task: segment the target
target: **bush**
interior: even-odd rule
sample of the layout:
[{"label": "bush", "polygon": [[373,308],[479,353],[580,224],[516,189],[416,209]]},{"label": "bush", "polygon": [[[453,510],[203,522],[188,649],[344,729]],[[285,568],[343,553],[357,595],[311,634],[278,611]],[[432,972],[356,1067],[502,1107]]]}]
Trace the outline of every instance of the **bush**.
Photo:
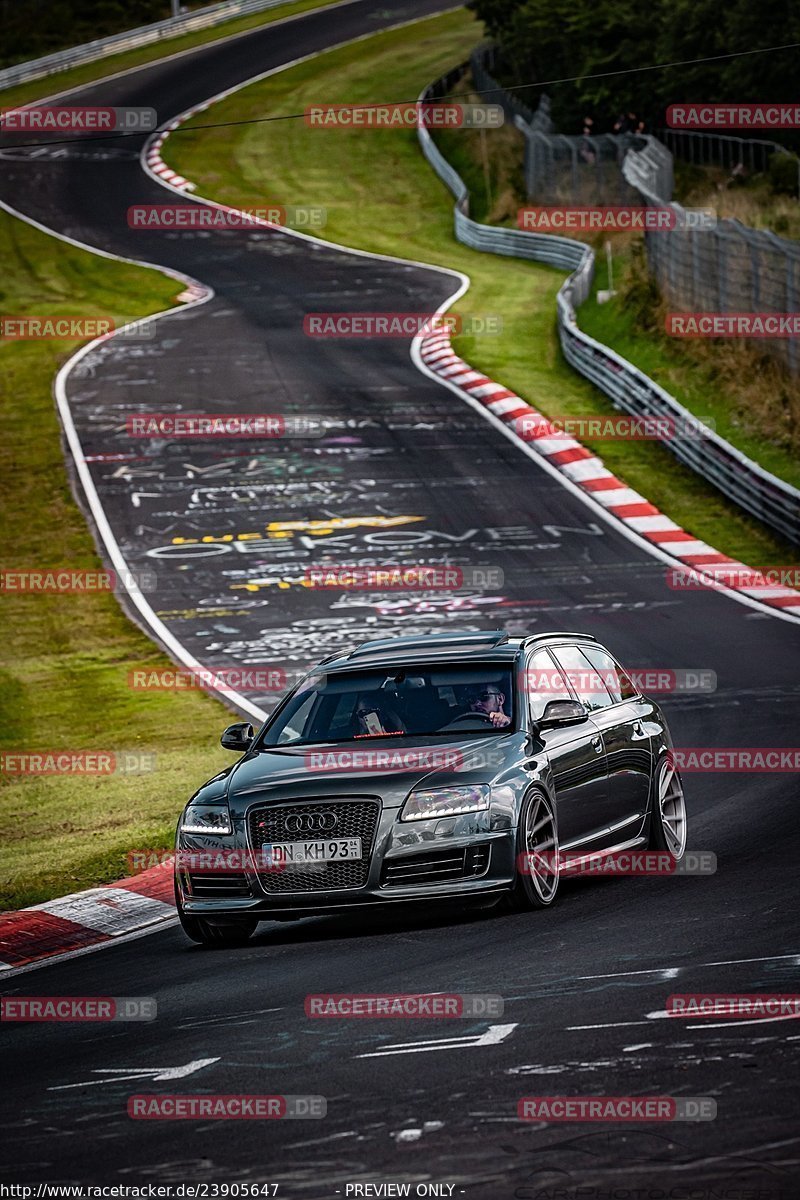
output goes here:
[{"label": "bush", "polygon": [[623,284],[621,291],[621,300],[623,308],[632,314],[643,333],[654,334],[663,330],[663,301],[654,277],[650,273],[648,269],[645,244],[643,239],[637,239],[631,249],[631,256],[627,282]]},{"label": "bush", "polygon": [[800,158],[791,154],[778,152],[771,157],[768,171],[771,190],[775,194],[789,195],[794,197],[798,197],[798,180],[800,176]]}]

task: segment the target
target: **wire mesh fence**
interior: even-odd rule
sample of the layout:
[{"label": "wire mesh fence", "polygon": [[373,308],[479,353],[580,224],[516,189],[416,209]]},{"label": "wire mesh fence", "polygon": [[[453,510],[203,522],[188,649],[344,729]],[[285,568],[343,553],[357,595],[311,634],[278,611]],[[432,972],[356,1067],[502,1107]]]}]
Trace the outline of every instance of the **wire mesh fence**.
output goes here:
[{"label": "wire mesh fence", "polygon": [[751,174],[767,171],[772,156],[776,153],[788,153],[784,147],[773,141],[740,137],[732,135],[684,130],[658,129],[656,135],[674,157],[693,165],[704,166],[717,165],[729,170],[740,167]]},{"label": "wire mesh fence", "polygon": [[[557,295],[557,320],[562,352],[569,363],[610,397],[615,407],[634,415],[666,417],[690,430],[696,428],[702,436],[672,437],[663,443],[674,456],[746,510],[795,543],[800,539],[800,491],[760,467],[710,429],[706,430],[676,399],[627,360],[580,330],[575,310],[590,296],[596,256],[590,245],[571,238],[480,224],[469,218],[469,189],[450,163],[444,158],[427,129],[420,123],[418,134],[423,153],[438,176],[455,196],[454,230],[458,241],[480,251],[540,261],[570,271]],[[624,161],[632,188],[671,180],[671,155],[652,138],[645,138],[645,150],[627,155]],[[448,96],[466,73],[465,65],[439,78],[421,93],[421,104]],[[667,206],[651,193],[651,202],[663,207]],[[663,241],[672,235],[658,234]]]},{"label": "wire mesh fence", "polygon": [[497,81],[492,74],[497,63],[497,48],[488,44],[474,48],[469,61],[470,72],[476,89],[486,101],[500,105],[510,125],[515,124],[517,118],[541,133],[553,133],[554,127],[551,118],[551,103],[548,96],[542,96],[535,110]]},{"label": "wire mesh fence", "polygon": [[[645,232],[645,242],[648,266],[665,301],[676,311],[689,314],[710,313],[741,314],[787,314],[797,312],[800,298],[800,244],[780,237],[770,231],[753,229],[734,219],[720,219],[713,230],[687,229],[686,210],[676,203],[666,203],[658,193],[659,177],[657,170],[641,155],[633,154],[624,161],[623,171],[648,204],[673,210],[678,228],[662,232]],[[781,362],[794,376],[800,374],[800,356],[796,337],[759,337],[757,344],[761,351]]]},{"label": "wire mesh fence", "polygon": [[578,205],[630,205],[638,203],[637,191],[630,186],[621,171],[621,165],[628,152],[643,140],[631,136],[610,134],[593,136],[546,135],[533,131],[523,131],[526,138],[525,169],[526,191],[528,200],[547,205],[571,204]]},{"label": "wire mesh fence", "polygon": [[531,108],[515,94],[504,88],[491,73],[495,68],[497,53],[496,48],[490,45],[481,45],[474,50],[470,59],[470,69],[475,88],[487,101],[501,105],[508,123],[515,124],[517,117],[532,129],[545,134],[556,132],[550,116],[550,101],[548,96],[542,95],[536,108]]},{"label": "wire mesh fence", "polygon": [[[645,204],[673,210],[676,227],[645,233],[648,268],[666,302],[678,313],[794,313],[800,298],[800,245],[768,231],[752,229],[733,219],[721,219],[713,229],[687,229],[686,209],[672,202],[674,174],[673,156],[698,165],[717,165],[751,174],[766,171],[774,154],[787,154],[786,149],[773,141],[691,131],[661,130],[661,137],[607,134],[592,136],[556,134],[547,105],[545,128],[538,114],[502,88],[491,73],[497,62],[495,49],[483,45],[472,55],[471,70],[477,90],[490,89],[492,102],[501,104],[525,137],[525,177],[527,200],[544,205],[604,206]],[[764,337],[756,342],[759,349],[784,365],[794,375],[800,374],[800,353],[795,337]]]},{"label": "wire mesh fence", "polygon": [[474,85],[484,100],[501,105],[507,122],[513,123],[525,137],[524,170],[527,199],[542,204],[634,204],[639,201],[636,192],[628,183],[620,171],[621,163],[630,149],[643,144],[642,139],[627,134],[567,135],[558,133],[552,121],[550,98],[543,93],[535,109],[504,88],[493,73],[498,65],[497,48],[491,45],[481,45],[471,55],[470,68]]},{"label": "wire mesh fence", "polygon": [[[716,312],[730,314],[795,313],[800,295],[800,248],[767,231],[754,230],[733,219],[720,221],[714,231],[672,231],[666,234],[645,234],[649,269],[656,279],[662,295],[673,308],[690,313]],[[796,337],[765,337],[757,343],[763,351],[782,362],[796,376],[800,371]]]}]

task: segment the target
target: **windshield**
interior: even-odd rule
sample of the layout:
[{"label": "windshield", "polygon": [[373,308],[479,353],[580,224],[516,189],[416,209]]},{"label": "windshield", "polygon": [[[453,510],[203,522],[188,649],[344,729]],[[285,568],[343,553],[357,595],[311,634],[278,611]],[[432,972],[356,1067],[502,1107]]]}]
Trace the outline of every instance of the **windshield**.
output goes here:
[{"label": "windshield", "polygon": [[266,730],[261,746],[339,742],[383,737],[404,738],[446,733],[483,735],[512,730],[514,721],[511,667],[494,663],[463,666],[438,665],[383,668],[378,670],[312,676],[302,684]]}]

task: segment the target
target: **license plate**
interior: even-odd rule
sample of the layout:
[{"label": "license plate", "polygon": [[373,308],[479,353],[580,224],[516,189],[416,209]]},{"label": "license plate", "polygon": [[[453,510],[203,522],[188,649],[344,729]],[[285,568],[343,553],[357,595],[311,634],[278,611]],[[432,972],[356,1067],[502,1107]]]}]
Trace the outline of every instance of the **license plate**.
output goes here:
[{"label": "license plate", "polygon": [[341,839],[280,843],[262,846],[262,854],[276,864],[288,864],[360,860],[362,856],[362,843],[360,838]]}]

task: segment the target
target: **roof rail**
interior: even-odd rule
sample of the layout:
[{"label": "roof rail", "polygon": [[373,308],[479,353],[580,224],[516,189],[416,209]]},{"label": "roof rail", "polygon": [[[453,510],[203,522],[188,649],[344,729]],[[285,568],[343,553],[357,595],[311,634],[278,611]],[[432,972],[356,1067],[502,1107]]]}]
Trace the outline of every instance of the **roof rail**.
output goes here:
[{"label": "roof rail", "polygon": [[527,642],[555,637],[563,637],[578,638],[587,640],[598,641],[596,637],[587,633],[583,633],[574,631],[565,631],[553,631],[545,632],[529,635],[524,639]]},{"label": "roof rail", "polygon": [[309,673],[313,673],[316,668],[343,657],[343,651],[334,651],[322,659],[312,667],[309,668]]},{"label": "roof rail", "polygon": [[404,652],[408,650],[430,651],[441,648],[470,651],[495,648],[509,641],[508,632],[501,630],[476,632],[458,632],[411,636],[404,638],[392,638],[378,639],[362,643],[349,653],[348,659],[358,658],[389,653]]}]

